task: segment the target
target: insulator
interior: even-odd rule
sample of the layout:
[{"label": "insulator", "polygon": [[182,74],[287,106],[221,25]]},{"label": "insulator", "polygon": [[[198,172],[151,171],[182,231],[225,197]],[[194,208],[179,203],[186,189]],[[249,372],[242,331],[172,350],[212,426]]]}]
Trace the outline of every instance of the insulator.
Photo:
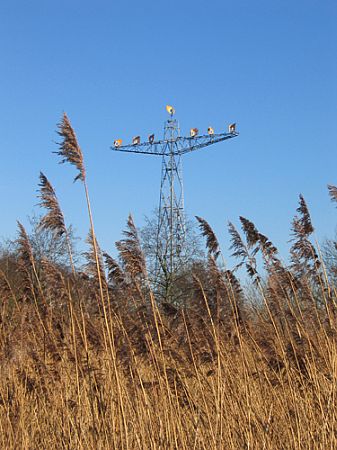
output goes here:
[{"label": "insulator", "polygon": [[213,135],[214,133],[214,129],[212,127],[208,127],[208,133],[209,135]]},{"label": "insulator", "polygon": [[122,140],[120,139],[114,141],[114,146],[116,147],[120,147],[122,144]]},{"label": "insulator", "polygon": [[190,131],[190,136],[193,137],[197,136],[198,132],[198,129],[196,128],[192,128]]},{"label": "insulator", "polygon": [[140,136],[136,136],[134,137],[133,137],[132,141],[132,145],[139,145],[140,143]]},{"label": "insulator", "polygon": [[229,125],[228,129],[229,133],[235,133],[236,129],[236,123],[233,123]]},{"label": "insulator", "polygon": [[151,145],[154,141],[155,136],[156,135],[152,134],[151,135],[150,134],[148,138],[150,143]]}]

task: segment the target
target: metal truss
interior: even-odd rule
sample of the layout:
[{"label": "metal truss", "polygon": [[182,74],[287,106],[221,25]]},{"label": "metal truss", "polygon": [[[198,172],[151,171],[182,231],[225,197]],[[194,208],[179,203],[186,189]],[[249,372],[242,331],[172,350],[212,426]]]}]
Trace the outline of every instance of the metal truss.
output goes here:
[{"label": "metal truss", "polygon": [[198,136],[198,129],[192,129],[190,138],[180,136],[179,122],[173,118],[174,108],[167,106],[167,110],[170,114],[170,118],[165,122],[164,131],[164,139],[155,141],[153,135],[149,136],[149,140],[145,142],[140,142],[140,137],[136,136],[131,145],[123,145],[121,140],[115,141],[115,145],[110,149],[121,152],[162,156],[162,165],[157,235],[156,239],[157,243],[155,270],[155,278],[161,282],[164,287],[164,295],[172,300],[172,287],[177,274],[181,270],[184,262],[185,227],[184,201],[182,167],[182,155],[238,136],[234,124],[230,125],[228,133],[215,134],[212,128],[208,129],[208,134]]},{"label": "metal truss", "polygon": [[[209,135],[209,134],[192,137],[182,137],[178,136],[175,140],[175,147],[173,150],[173,155],[180,155],[194,151],[225,140],[238,136],[238,132],[234,132],[230,133],[224,133]],[[170,154],[171,147],[167,144],[171,141],[163,139],[152,143],[148,142],[144,142],[137,145],[137,144],[126,145],[117,147],[110,147],[116,151],[120,151],[132,153],[155,155],[161,156]]]}]

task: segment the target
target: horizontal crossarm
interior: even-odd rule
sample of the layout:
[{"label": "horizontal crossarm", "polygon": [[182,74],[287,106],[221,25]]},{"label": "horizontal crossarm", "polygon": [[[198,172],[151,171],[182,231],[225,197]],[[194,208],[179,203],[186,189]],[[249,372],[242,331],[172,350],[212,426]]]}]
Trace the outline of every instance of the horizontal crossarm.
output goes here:
[{"label": "horizontal crossarm", "polygon": [[238,132],[226,133],[209,135],[205,135],[193,137],[179,137],[178,147],[179,149],[177,153],[181,155],[190,152],[203,148],[222,141],[238,136]]},{"label": "horizontal crossarm", "polygon": [[112,150],[117,151],[135,153],[155,155],[163,155],[164,153],[165,145],[167,141],[163,140],[161,141],[157,141],[152,143],[148,142],[132,145],[133,144],[116,147],[111,147]]},{"label": "horizontal crossarm", "polygon": [[[197,150],[222,141],[238,136],[238,132],[233,132],[231,133],[225,133],[209,135],[204,135],[192,137],[178,137],[173,141],[175,144],[173,154],[176,155],[180,155]],[[168,140],[162,140],[149,143],[151,142],[146,142],[138,144],[121,146],[115,147],[111,147],[112,150],[117,151],[133,153],[156,155],[162,156],[171,154],[171,145],[172,141]]]}]

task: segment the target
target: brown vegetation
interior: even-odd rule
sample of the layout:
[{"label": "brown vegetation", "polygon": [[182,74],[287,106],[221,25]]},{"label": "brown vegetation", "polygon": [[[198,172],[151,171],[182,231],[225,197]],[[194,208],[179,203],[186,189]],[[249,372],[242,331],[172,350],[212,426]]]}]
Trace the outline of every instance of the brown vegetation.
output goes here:
[{"label": "brown vegetation", "polygon": [[[78,169],[77,179],[84,184],[90,222],[86,268],[81,272],[74,268],[72,250],[68,245],[70,271],[44,258],[36,259],[26,229],[20,223],[16,251],[2,257],[0,263],[0,448],[55,449],[99,449],[337,449],[336,396],[337,392],[336,309],[336,289],[327,274],[319,251],[311,241],[313,229],[308,208],[302,195],[292,229],[291,265],[284,266],[274,245],[248,220],[241,217],[243,236],[229,223],[233,254],[254,283],[255,300],[242,288],[233,271],[222,268],[218,261],[221,252],[218,241],[210,225],[202,218],[197,218],[208,249],[208,261],[194,263],[185,281],[191,293],[184,305],[156,299],[152,291],[137,231],[130,215],[123,240],[116,244],[120,256],[118,261],[101,252],[94,230],[82,153],[68,118],[64,116],[60,129],[61,142],[59,155]],[[54,189],[45,176],[40,174],[40,200],[47,213],[40,224],[60,235],[67,235],[67,229]],[[336,200],[336,187],[329,186],[332,200]],[[262,274],[257,270],[260,259],[264,265]]]}]

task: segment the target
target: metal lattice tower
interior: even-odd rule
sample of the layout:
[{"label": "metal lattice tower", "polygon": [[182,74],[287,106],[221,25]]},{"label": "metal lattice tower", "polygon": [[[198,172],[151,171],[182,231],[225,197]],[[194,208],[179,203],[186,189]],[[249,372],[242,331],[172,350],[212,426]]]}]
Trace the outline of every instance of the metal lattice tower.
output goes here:
[{"label": "metal lattice tower", "polygon": [[172,106],[165,107],[171,116],[164,124],[164,139],[156,141],[153,134],[148,137],[148,141],[142,143],[139,136],[134,137],[131,145],[122,145],[122,140],[116,140],[112,149],[116,151],[162,156],[162,166],[158,222],[156,242],[156,261],[155,265],[156,279],[161,275],[165,276],[166,294],[169,296],[176,274],[182,269],[185,240],[185,226],[184,203],[182,168],[182,155],[207,146],[238,136],[235,128],[235,124],[231,124],[227,133],[214,134],[214,130],[210,126],[206,135],[199,135],[196,128],[191,129],[189,138],[180,136],[179,122],[173,117],[175,112]]}]

